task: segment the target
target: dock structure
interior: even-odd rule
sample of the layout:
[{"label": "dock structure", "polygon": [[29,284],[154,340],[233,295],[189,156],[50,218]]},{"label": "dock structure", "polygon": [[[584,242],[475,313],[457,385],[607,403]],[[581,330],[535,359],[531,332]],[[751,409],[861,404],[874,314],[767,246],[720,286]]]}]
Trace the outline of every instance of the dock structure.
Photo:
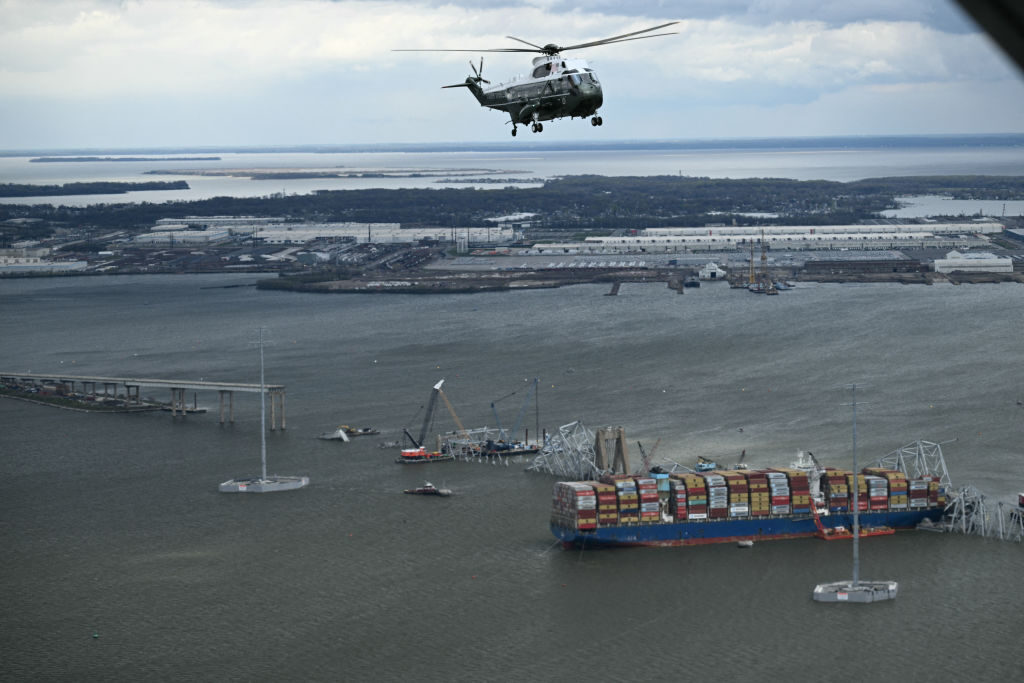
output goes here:
[{"label": "dock structure", "polygon": [[129,404],[142,405],[139,389],[143,386],[170,390],[170,409],[173,417],[184,416],[189,412],[185,399],[185,391],[217,391],[219,395],[219,424],[234,423],[233,397],[235,392],[248,393],[259,393],[263,391],[270,399],[270,430],[286,429],[285,385],[267,384],[262,388],[257,384],[195,380],[121,377],[108,377],[59,374],[0,372],[0,383],[47,385],[59,386],[73,394],[79,385],[82,393],[88,396],[117,397],[120,387],[124,388],[123,395]]}]

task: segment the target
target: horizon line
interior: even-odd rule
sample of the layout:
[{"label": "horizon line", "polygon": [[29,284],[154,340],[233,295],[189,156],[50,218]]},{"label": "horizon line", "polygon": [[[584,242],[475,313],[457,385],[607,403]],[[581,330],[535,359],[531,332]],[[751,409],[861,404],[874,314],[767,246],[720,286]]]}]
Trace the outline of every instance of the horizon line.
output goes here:
[{"label": "horizon line", "polygon": [[704,138],[670,138],[591,140],[537,141],[524,142],[506,141],[392,142],[358,143],[230,144],[217,145],[199,144],[79,147],[75,146],[16,148],[0,149],[0,156],[9,157],[16,156],[101,153],[114,154],[150,153],[231,152],[245,153],[262,152],[278,153],[317,152],[357,152],[408,149],[435,151],[458,149],[521,149],[529,151],[571,149],[667,146],[678,148],[730,148],[784,146],[816,147],[841,142],[868,147],[883,141],[916,141],[920,143],[946,143],[957,140],[987,141],[992,144],[1024,144],[1024,133],[948,133],[944,134],[894,134]]}]

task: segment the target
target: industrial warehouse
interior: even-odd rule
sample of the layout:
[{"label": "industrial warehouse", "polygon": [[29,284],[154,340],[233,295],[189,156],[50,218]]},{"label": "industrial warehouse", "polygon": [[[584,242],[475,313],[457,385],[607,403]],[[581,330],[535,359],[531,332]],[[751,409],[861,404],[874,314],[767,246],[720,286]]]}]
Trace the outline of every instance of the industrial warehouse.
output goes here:
[{"label": "industrial warehouse", "polygon": [[530,253],[541,255],[589,254],[655,254],[741,250],[756,245],[772,249],[801,250],[883,250],[907,248],[939,248],[950,249],[989,246],[987,235],[998,234],[1005,230],[1002,224],[989,218],[965,223],[876,224],[801,226],[776,226],[754,227],[720,226],[697,228],[649,228],[632,235],[589,237],[580,242],[536,243]]},{"label": "industrial warehouse", "polygon": [[404,228],[398,223],[314,222],[295,222],[279,217],[215,216],[211,217],[187,217],[179,219],[159,219],[152,230],[135,238],[135,244],[153,246],[204,245],[236,239],[251,239],[267,245],[300,245],[319,240],[345,240],[360,244],[414,244],[426,241],[471,244],[506,244],[521,238],[521,234],[509,227],[454,227],[450,228],[426,227]]}]

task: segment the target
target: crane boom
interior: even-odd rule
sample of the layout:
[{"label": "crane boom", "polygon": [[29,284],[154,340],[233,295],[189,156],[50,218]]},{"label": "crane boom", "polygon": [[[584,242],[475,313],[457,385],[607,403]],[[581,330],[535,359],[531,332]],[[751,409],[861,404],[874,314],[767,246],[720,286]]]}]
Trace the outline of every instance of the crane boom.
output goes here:
[{"label": "crane boom", "polygon": [[449,400],[444,392],[440,388],[440,383],[434,387],[441,397],[460,432],[462,437],[468,440],[470,438],[468,432],[462,424]]},{"label": "crane boom", "polygon": [[436,408],[436,402],[437,396],[441,391],[441,387],[445,380],[442,378],[433,388],[426,410],[423,423],[420,431],[417,446],[418,447],[424,443],[429,427],[433,419]]},{"label": "crane boom", "polygon": [[492,413],[495,419],[499,435],[499,439],[506,439],[507,437],[501,425],[500,419],[498,416],[495,405],[495,401],[491,403]]},{"label": "crane boom", "polygon": [[526,409],[531,397],[536,391],[539,384],[539,378],[535,378],[531,386],[528,390],[523,402],[521,406],[514,425],[510,433],[510,438],[514,439],[522,424]]}]

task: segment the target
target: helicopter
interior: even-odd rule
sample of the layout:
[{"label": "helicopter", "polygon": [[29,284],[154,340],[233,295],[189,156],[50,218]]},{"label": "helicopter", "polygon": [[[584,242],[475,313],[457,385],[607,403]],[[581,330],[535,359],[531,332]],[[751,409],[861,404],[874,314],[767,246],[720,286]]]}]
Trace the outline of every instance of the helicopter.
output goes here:
[{"label": "helicopter", "polygon": [[577,49],[675,34],[671,32],[643,35],[679,23],[674,21],[649,28],[608,38],[573,45],[561,46],[551,43],[540,46],[513,36],[505,37],[529,46],[478,50],[456,49],[395,49],[400,52],[473,52],[540,53],[532,61],[532,70],[529,76],[517,76],[506,82],[493,85],[483,77],[483,56],[478,67],[470,60],[473,74],[461,83],[443,86],[441,88],[467,88],[483,107],[506,112],[511,118],[513,138],[517,135],[518,125],[530,126],[533,133],[543,132],[543,122],[567,117],[585,119],[589,116],[592,127],[604,125],[598,110],[603,104],[603,91],[595,71],[582,59],[565,59],[561,53]]}]

